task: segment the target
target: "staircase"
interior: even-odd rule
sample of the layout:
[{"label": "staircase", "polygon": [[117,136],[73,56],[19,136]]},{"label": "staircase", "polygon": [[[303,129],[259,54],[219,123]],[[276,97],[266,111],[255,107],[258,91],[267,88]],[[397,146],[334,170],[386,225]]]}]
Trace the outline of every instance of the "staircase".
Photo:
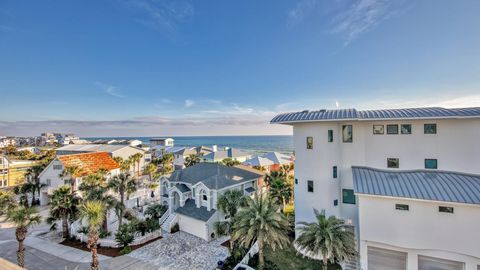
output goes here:
[{"label": "staircase", "polygon": [[[161,218],[160,221],[161,229],[166,232],[169,233],[171,228],[177,220],[177,215],[174,213],[170,214],[168,211],[164,214],[167,216]],[[163,223],[162,221],[163,219]]]},{"label": "staircase", "polygon": [[[347,261],[345,261],[345,264],[343,268],[345,270],[359,270],[360,268],[359,262],[358,259],[358,255]],[[352,226],[348,229],[351,229],[355,236],[355,229],[354,226]],[[359,251],[357,243],[357,238],[355,237],[355,245],[357,248]]]}]

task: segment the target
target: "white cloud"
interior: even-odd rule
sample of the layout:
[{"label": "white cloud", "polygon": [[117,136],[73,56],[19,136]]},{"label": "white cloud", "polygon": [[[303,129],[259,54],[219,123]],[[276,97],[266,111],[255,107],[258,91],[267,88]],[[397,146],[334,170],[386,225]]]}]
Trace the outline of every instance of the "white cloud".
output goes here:
[{"label": "white cloud", "polygon": [[185,102],[185,107],[190,108],[188,107],[192,107],[195,103],[194,101],[190,99],[186,99]]},{"label": "white cloud", "polygon": [[117,89],[117,87],[107,84],[100,82],[96,82],[95,85],[96,85],[102,89],[106,93],[111,96],[119,98],[123,98],[124,97]]}]

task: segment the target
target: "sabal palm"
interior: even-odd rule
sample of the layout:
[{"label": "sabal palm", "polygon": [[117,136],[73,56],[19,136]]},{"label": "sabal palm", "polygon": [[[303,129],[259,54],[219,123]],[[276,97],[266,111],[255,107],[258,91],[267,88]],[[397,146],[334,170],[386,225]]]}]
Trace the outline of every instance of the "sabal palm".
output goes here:
[{"label": "sabal palm", "polygon": [[[141,153],[137,153],[133,155],[129,157],[129,158],[134,166],[134,175],[135,173],[138,177],[140,174],[140,162],[143,156]],[[135,163],[137,163],[137,170],[135,170]]]},{"label": "sabal palm", "polygon": [[15,198],[15,194],[10,191],[2,189],[0,189],[0,215],[2,215],[10,209],[15,206],[16,202]]},{"label": "sabal palm", "polygon": [[122,173],[117,176],[112,177],[108,183],[108,188],[112,189],[115,192],[119,194],[120,198],[120,205],[118,208],[118,214],[119,228],[122,224],[123,214],[125,207],[125,202],[124,204],[126,194],[130,194],[136,191],[137,187],[135,180],[131,178],[129,174],[125,173]]},{"label": "sabal palm", "polygon": [[46,184],[42,183],[40,183],[40,181],[38,177],[40,173],[44,170],[45,166],[41,165],[37,165],[32,167],[28,169],[26,175],[28,176],[27,180],[32,184],[31,193],[32,191],[32,201],[31,205],[35,205],[35,194],[37,193],[39,198],[40,197],[40,193],[42,188],[46,186]]},{"label": "sabal palm", "polygon": [[246,200],[246,207],[241,208],[237,214],[233,223],[233,230],[232,241],[238,241],[242,246],[249,248],[257,240],[259,251],[259,266],[262,270],[265,264],[264,255],[264,248],[267,246],[272,249],[283,248],[291,243],[288,236],[289,230],[289,224],[287,218],[282,214],[278,212],[278,206],[272,198],[260,194],[256,194],[253,199],[248,196]]},{"label": "sabal palm", "polygon": [[184,162],[185,167],[189,167],[194,165],[200,162],[200,160],[199,156],[194,154],[191,154],[185,158],[185,164]]},{"label": "sabal palm", "polygon": [[269,173],[271,174],[266,175],[265,180],[267,186],[271,186],[272,183],[277,180],[286,181],[287,176],[286,175],[284,172],[280,171],[273,171]]},{"label": "sabal palm", "polygon": [[69,237],[69,222],[74,219],[78,209],[79,199],[75,194],[75,192],[71,193],[71,187],[65,185],[60,187],[53,191],[51,198],[49,216],[47,222],[52,225],[51,229],[54,229],[56,224],[57,219],[62,221],[62,233],[64,238]]},{"label": "sabal palm", "polygon": [[324,212],[321,213],[315,209],[316,222],[309,223],[305,222],[297,222],[300,226],[298,229],[300,235],[295,242],[298,247],[309,255],[322,257],[323,263],[323,269],[327,270],[328,260],[332,263],[336,261],[341,262],[348,260],[357,255],[355,247],[354,233],[351,227],[345,224],[344,220],[339,219],[334,216],[326,217]]},{"label": "sabal palm", "polygon": [[90,250],[92,255],[91,270],[99,270],[99,264],[97,250],[97,243],[99,238],[99,234],[100,228],[103,223],[105,218],[104,214],[105,210],[105,206],[103,202],[95,200],[96,201],[86,201],[81,205],[79,210],[80,218],[87,223],[88,229],[88,241],[87,246]]},{"label": "sabal palm", "polygon": [[[241,190],[227,190],[223,195],[218,198],[217,204],[217,208],[224,213],[226,220],[224,221],[219,221],[214,223],[215,230],[218,235],[223,235],[227,234],[231,236],[232,235],[233,221],[236,215],[238,210],[241,206],[245,206],[246,202],[246,198]],[[230,252],[233,248],[233,241],[230,241]]]},{"label": "sabal palm", "polygon": [[125,160],[121,157],[114,157],[113,159],[119,164],[121,172],[126,173],[130,171],[131,165],[131,160],[127,159],[128,160]]},{"label": "sabal palm", "polygon": [[82,173],[83,169],[77,166],[66,166],[62,172],[63,173],[60,173],[59,177],[63,179],[68,179],[72,188],[71,191],[74,192],[75,190],[75,179]]},{"label": "sabal palm", "polygon": [[154,177],[155,172],[156,173],[158,168],[156,164],[151,163],[147,165],[145,169],[145,173],[149,175],[149,179],[151,183]]},{"label": "sabal palm", "polygon": [[24,267],[25,248],[23,243],[27,235],[29,228],[41,222],[41,218],[38,214],[36,209],[32,207],[27,207],[20,205],[10,208],[7,212],[7,220],[11,221],[16,227],[15,234],[17,242],[18,240],[17,262],[19,266]]},{"label": "sabal palm", "polygon": [[283,205],[283,209],[285,209],[286,203],[288,203],[292,197],[293,191],[292,187],[288,185],[288,184],[285,180],[275,179],[274,180],[274,181],[270,183],[269,193],[271,197],[275,199]]}]

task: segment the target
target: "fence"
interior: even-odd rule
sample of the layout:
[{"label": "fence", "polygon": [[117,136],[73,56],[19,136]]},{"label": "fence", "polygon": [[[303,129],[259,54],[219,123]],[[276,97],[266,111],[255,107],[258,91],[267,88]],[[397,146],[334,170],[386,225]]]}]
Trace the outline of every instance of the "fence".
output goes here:
[{"label": "fence", "polygon": [[250,267],[249,268],[248,263],[250,259],[251,258],[258,253],[259,248],[258,247],[258,242],[255,242],[252,246],[247,253],[239,263],[235,266],[234,270],[237,269],[243,268],[244,269],[254,269]]}]

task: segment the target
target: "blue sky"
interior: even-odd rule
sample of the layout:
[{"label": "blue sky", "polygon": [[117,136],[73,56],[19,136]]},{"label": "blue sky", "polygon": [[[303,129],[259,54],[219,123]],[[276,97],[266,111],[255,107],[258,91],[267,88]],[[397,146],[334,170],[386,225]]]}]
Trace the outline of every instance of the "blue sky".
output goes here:
[{"label": "blue sky", "polygon": [[195,135],[290,134],[290,127],[267,124],[276,113],[303,109],[340,108],[388,108],[430,106],[480,106],[480,1],[294,0],[253,1],[121,0],[63,1],[28,1],[0,0],[0,135],[32,135],[51,130],[77,133],[82,136],[141,135]]}]

